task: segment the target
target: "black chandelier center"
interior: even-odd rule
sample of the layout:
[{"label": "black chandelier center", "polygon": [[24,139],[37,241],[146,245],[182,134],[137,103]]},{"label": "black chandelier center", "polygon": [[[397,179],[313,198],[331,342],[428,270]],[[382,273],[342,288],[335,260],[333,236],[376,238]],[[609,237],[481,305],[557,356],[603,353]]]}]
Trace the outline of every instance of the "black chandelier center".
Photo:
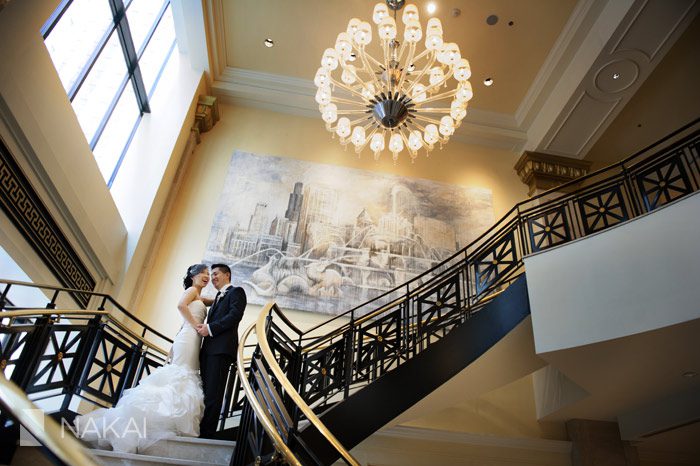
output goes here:
[{"label": "black chandelier center", "polygon": [[369,106],[376,122],[381,126],[385,128],[396,128],[408,119],[413,117],[415,113],[414,104],[410,98],[402,94],[397,93],[387,95],[383,92],[370,100]]}]

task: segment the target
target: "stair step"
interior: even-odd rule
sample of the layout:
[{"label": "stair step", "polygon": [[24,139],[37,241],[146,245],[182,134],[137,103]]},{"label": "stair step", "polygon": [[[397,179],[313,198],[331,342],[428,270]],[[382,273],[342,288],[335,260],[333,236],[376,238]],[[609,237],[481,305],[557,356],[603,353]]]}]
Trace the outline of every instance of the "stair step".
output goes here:
[{"label": "stair step", "polygon": [[[185,464],[189,465],[210,464],[218,464],[225,465],[229,464],[235,445],[233,441],[196,438],[192,437],[173,437],[161,440],[142,450],[138,454],[117,452],[95,448],[91,452],[111,459],[106,464],[132,464],[127,462],[113,462],[120,457],[113,455],[129,455],[127,459],[132,460],[139,460],[133,465],[172,464]],[[169,460],[176,461],[185,461],[184,463],[168,462]],[[96,447],[96,442],[92,441],[91,446]],[[108,453],[107,457],[101,453]]]},{"label": "stair step", "polygon": [[235,441],[196,438],[192,437],[174,437],[174,438],[163,440],[152,445],[140,452],[147,455],[184,459],[209,462],[216,464],[228,464],[231,458],[235,445]]},{"label": "stair step", "polygon": [[92,449],[91,452],[101,465],[108,466],[159,466],[164,465],[193,466],[228,465],[228,461],[222,462],[211,459],[204,459],[201,461],[160,456],[119,452],[96,449]]}]

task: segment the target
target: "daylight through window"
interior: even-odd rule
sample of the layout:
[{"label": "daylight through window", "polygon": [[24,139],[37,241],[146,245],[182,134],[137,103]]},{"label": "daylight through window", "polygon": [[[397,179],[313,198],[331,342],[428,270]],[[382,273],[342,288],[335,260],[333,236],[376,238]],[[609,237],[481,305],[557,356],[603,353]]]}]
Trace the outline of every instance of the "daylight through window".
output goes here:
[{"label": "daylight through window", "polygon": [[175,33],[170,0],[64,0],[41,29],[45,43],[83,131],[107,184],[111,187],[142,115],[150,112],[149,101],[157,85],[159,77],[175,46]]}]

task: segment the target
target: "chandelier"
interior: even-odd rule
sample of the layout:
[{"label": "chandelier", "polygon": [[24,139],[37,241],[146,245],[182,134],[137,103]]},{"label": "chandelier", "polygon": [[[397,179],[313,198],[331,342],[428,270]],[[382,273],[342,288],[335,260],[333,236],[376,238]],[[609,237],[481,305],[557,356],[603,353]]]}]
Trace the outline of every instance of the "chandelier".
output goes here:
[{"label": "chandelier", "polygon": [[[395,162],[406,148],[413,162],[420,150],[425,148],[427,156],[437,143],[442,148],[466,115],[468,102],[473,96],[470,81],[471,72],[469,62],[461,56],[457,44],[444,42],[442,24],[438,18],[429,18],[425,32],[424,51],[416,51],[423,34],[416,5],[410,4],[403,9],[403,41],[399,42],[396,14],[404,5],[405,0],[389,0],[374,6],[373,17],[381,47],[382,56],[378,60],[366,51],[372,40],[372,28],[369,23],[356,18],[350,20],[346,31],[339,34],[334,47],[325,50],[314,81],[318,88],[315,98],[327,129],[338,136],[342,145],[353,144],[358,155],[368,144],[376,160],[387,144]],[[340,75],[340,80],[333,76],[333,72]],[[454,78],[457,83],[450,83],[450,78]]]}]

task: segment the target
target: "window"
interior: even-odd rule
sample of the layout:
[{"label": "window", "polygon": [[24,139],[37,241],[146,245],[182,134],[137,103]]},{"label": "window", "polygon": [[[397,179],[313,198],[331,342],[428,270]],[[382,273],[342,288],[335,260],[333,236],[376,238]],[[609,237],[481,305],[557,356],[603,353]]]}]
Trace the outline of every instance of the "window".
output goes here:
[{"label": "window", "polygon": [[158,82],[159,77],[175,46],[175,34],[170,0],[64,0],[42,28],[45,43],[83,131],[107,184],[111,187],[143,113],[150,113],[149,103]]}]

